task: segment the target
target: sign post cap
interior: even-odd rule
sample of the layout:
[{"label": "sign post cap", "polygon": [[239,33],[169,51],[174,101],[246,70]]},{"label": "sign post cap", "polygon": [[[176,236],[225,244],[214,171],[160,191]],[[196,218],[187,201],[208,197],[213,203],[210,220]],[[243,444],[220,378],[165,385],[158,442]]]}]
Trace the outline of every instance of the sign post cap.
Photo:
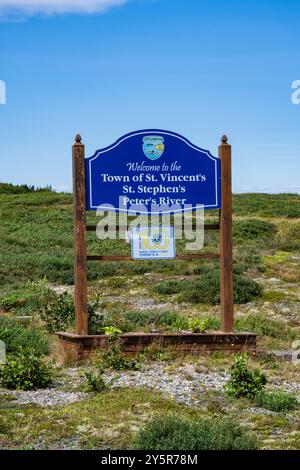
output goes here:
[{"label": "sign post cap", "polygon": [[228,137],[224,134],[221,138],[222,145],[223,144],[227,144],[228,142]]},{"label": "sign post cap", "polygon": [[76,144],[81,144],[82,138],[80,134],[78,134],[75,136],[75,140]]}]

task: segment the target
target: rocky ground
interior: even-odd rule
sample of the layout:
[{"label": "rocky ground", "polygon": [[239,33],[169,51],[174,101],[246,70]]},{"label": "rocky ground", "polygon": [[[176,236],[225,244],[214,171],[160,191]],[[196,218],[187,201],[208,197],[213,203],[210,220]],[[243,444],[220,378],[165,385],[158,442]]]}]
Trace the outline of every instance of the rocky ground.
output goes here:
[{"label": "rocky ground", "polygon": [[[222,398],[224,394],[224,386],[229,378],[228,371],[216,370],[201,372],[195,364],[189,363],[176,367],[157,363],[143,365],[139,371],[105,372],[104,379],[111,389],[120,388],[148,388],[162,393],[165,398],[174,400],[179,403],[189,406],[202,406],[207,392],[218,392]],[[16,404],[32,404],[44,406],[54,406],[77,402],[88,398],[89,394],[79,391],[84,382],[83,368],[67,368],[54,382],[53,386],[44,390],[30,391],[10,391],[9,393]],[[284,380],[280,377],[269,376],[268,388],[277,389],[295,394],[300,401],[300,380]],[[8,392],[1,391],[0,395],[6,395]]]}]

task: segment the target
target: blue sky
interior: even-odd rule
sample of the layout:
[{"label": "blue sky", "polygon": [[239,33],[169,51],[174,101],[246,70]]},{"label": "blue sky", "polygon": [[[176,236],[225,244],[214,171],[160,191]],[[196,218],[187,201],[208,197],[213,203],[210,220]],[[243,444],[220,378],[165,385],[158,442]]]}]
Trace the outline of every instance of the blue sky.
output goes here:
[{"label": "blue sky", "polygon": [[7,104],[0,107],[1,165],[0,181],[41,185],[49,184],[60,190],[71,189],[71,146],[77,131],[82,134],[88,157],[98,148],[107,146],[127,132],[147,128],[162,128],[180,133],[196,144],[216,154],[221,135],[226,132],[233,147],[233,188],[235,192],[254,191],[300,191],[300,106],[292,103],[292,82],[300,78],[299,50],[300,38],[300,2],[295,0],[226,1],[174,0],[75,0],[45,1],[31,0],[0,1],[0,79],[5,81],[7,89]]}]

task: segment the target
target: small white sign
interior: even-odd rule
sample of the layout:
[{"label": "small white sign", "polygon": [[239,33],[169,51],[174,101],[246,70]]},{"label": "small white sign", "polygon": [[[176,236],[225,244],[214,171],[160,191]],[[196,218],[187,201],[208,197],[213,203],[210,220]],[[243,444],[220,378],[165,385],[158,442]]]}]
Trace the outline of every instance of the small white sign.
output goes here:
[{"label": "small white sign", "polygon": [[170,259],[175,258],[175,246],[174,227],[166,226],[159,227],[137,226],[132,229],[131,234],[131,251],[133,259]]}]

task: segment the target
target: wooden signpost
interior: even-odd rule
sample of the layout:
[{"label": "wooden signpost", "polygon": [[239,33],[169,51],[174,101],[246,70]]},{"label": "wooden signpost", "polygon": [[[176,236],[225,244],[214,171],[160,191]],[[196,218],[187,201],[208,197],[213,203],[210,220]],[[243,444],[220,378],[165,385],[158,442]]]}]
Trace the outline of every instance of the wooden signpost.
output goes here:
[{"label": "wooden signpost", "polygon": [[[149,130],[135,132],[123,137],[112,146],[97,152],[92,158],[86,160],[84,146],[80,135],[76,136],[72,154],[73,164],[74,247],[76,334],[62,332],[58,333],[65,352],[68,356],[72,356],[77,362],[88,356],[94,349],[106,347],[107,335],[89,335],[88,328],[87,293],[87,261],[115,261],[132,260],[131,256],[117,255],[87,255],[86,231],[96,230],[95,226],[86,226],[86,210],[95,210],[93,201],[110,191],[100,191],[93,188],[93,178],[96,171],[91,164],[97,165],[97,182],[100,174],[105,176],[105,153],[110,154],[112,150],[124,153],[123,144],[131,145],[131,155],[137,147],[136,139],[143,137],[143,150],[150,160],[160,158],[167,144],[174,153],[174,143],[180,140],[181,152],[195,152],[187,158],[191,161],[191,166],[181,169],[189,174],[197,173],[207,185],[203,190],[204,205],[208,209],[215,208],[219,209],[219,224],[204,224],[204,230],[220,229],[220,253],[191,253],[179,254],[175,258],[184,259],[220,259],[220,298],[221,332],[192,334],[182,333],[145,334],[133,333],[120,335],[125,352],[136,352],[158,338],[165,345],[171,344],[180,352],[209,352],[219,350],[256,352],[256,335],[251,333],[234,333],[233,283],[232,264],[232,197],[231,174],[231,149],[226,136],[222,137],[219,149],[219,158],[213,157],[209,152],[198,148],[178,134],[165,131]],[[197,185],[190,185],[185,188],[190,206],[194,208],[194,195]],[[159,140],[159,152],[153,154],[148,148],[144,148],[146,142],[148,146]],[[203,172],[199,173],[198,168],[194,168],[195,164],[204,167],[206,179]],[[111,185],[112,194],[120,189]],[[175,190],[178,184],[170,187]],[[158,190],[162,191],[164,187],[160,186]],[[135,175],[135,179],[142,177]],[[143,190],[148,191],[146,185]],[[107,164],[113,165],[112,161]]]}]

